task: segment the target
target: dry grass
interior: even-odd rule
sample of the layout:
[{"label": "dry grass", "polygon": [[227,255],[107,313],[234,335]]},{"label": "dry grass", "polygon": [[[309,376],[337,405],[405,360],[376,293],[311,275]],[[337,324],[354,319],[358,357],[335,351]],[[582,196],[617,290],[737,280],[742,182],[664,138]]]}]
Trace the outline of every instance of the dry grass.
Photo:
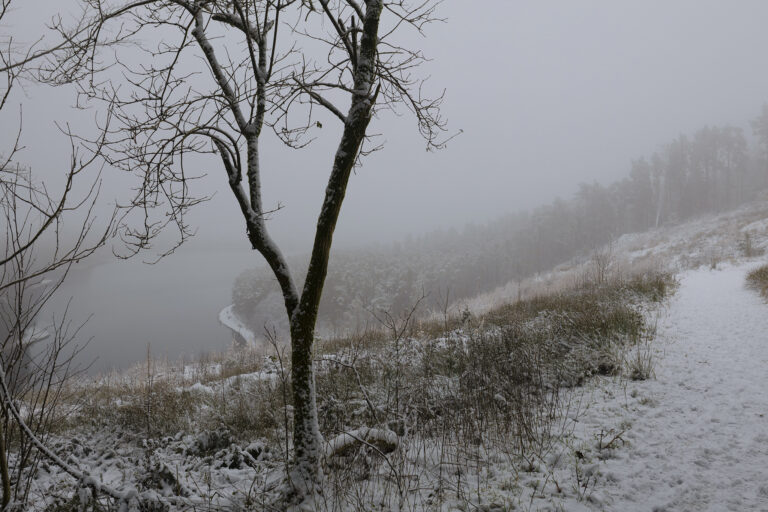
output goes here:
[{"label": "dry grass", "polygon": [[[608,279],[599,284],[584,282],[564,293],[532,298],[497,308],[478,318],[455,318],[448,320],[449,332],[442,331],[440,336],[422,336],[439,332],[442,321],[401,329],[415,337],[390,338],[389,345],[372,347],[353,340],[338,352],[325,358],[317,379],[322,432],[328,437],[363,426],[379,426],[393,430],[401,438],[401,449],[384,459],[365,446],[329,467],[328,478],[334,500],[325,504],[328,510],[347,510],[351,504],[365,510],[379,503],[408,510],[438,508],[449,496],[469,504],[474,503],[468,475],[473,475],[478,500],[484,472],[499,456],[523,471],[543,460],[572,425],[564,416],[577,414],[579,386],[594,374],[623,375],[634,380],[652,377],[653,363],[649,343],[655,332],[638,306],[661,301],[676,285],[670,275],[662,273],[648,273],[623,279]],[[428,502],[419,502],[417,496],[399,495],[401,488],[420,487],[435,489]],[[392,487],[385,493],[370,482],[376,477],[385,477]],[[426,467],[438,468],[438,474],[425,472]]]},{"label": "dry grass", "polygon": [[756,290],[761,293],[762,296],[768,299],[768,263],[755,269],[748,273],[746,278],[748,287]]},{"label": "dry grass", "polygon": [[[653,373],[650,352],[641,350],[653,334],[641,309],[664,298],[675,285],[671,276],[657,271],[632,276],[577,280],[553,294],[536,296],[494,309],[480,316],[462,314],[420,323],[410,314],[382,316],[385,327],[342,338],[319,341],[316,356],[318,403],[321,431],[326,439],[366,426],[396,433],[400,446],[389,454],[365,442],[327,461],[327,501],[318,505],[325,510],[396,508],[407,510],[439,508],[448,498],[469,504],[477,501],[486,469],[502,460],[523,472],[537,466],[571,427],[580,394],[578,387],[593,375],[624,375],[628,378],[647,378]],[[285,347],[276,342],[272,350],[213,355],[185,368],[149,361],[136,367],[129,377],[103,379],[83,390],[78,410],[70,416],[68,427],[86,427],[124,432],[140,447],[143,440],[207,432],[226,432],[226,439],[243,446],[258,438],[285,461],[290,450],[291,414],[288,360]],[[407,491],[415,488],[431,489],[429,494]]]}]

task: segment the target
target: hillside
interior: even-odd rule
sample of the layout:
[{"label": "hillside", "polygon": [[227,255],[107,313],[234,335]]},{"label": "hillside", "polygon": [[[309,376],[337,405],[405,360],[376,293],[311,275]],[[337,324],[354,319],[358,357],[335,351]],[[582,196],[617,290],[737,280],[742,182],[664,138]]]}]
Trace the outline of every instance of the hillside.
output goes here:
[{"label": "hillside", "polygon": [[[558,266],[567,267],[601,253],[604,257],[613,251],[634,262],[651,261],[658,255],[674,260],[675,266],[688,266],[723,259],[737,252],[751,253],[751,232],[762,233],[764,226],[743,224],[744,218],[764,219],[766,176],[760,155],[748,153],[742,130],[728,127],[700,129],[691,139],[681,136],[650,157],[633,161],[628,177],[609,185],[583,184],[569,200],[558,199],[533,210],[505,216],[481,225],[468,224],[463,230],[436,231],[387,245],[335,251],[330,261],[316,329],[324,336],[346,335],[373,322],[372,312],[400,313],[420,301],[420,313],[454,311],[469,302],[477,304],[476,297],[501,293],[506,301],[517,297],[510,292],[523,280],[529,280]],[[266,267],[246,269],[236,278],[232,292],[232,304],[220,316],[220,321],[251,342],[262,341],[265,324],[282,336],[288,331],[281,294],[272,274]],[[296,269],[306,269],[307,257],[294,256],[289,265]],[[710,176],[711,168],[718,168],[717,177]],[[674,242],[666,247],[665,238]]]},{"label": "hillside", "polygon": [[575,259],[552,270],[518,282],[512,281],[491,291],[461,302],[459,307],[467,307],[473,311],[483,311],[497,304],[545,293],[557,292],[561,286],[570,284],[591,267],[594,272],[604,267],[620,273],[652,268],[663,268],[676,272],[703,267],[715,268],[722,263],[739,261],[763,255],[768,249],[768,201],[761,200],[749,203],[729,212],[702,216],[683,223],[661,227],[643,232],[624,235],[588,256]]},{"label": "hillside", "polygon": [[768,305],[755,293],[744,286],[745,275],[756,263],[726,264],[716,270],[706,267],[682,273],[680,287],[659,325],[655,378],[640,385],[610,386],[598,390],[594,407],[581,422],[582,436],[608,426],[622,435],[615,449],[599,457],[599,483],[591,500],[591,509],[625,511],[768,510],[768,394],[768,374],[765,370],[768,362]]},{"label": "hillside", "polygon": [[[384,317],[388,330],[368,330],[355,336],[323,340],[316,356],[321,429],[327,442],[325,501],[314,503],[314,510],[640,510],[653,510],[752,509],[768,506],[764,421],[768,405],[761,390],[766,387],[766,304],[744,284],[746,272],[755,267],[768,242],[768,205],[756,202],[732,212],[642,234],[624,236],[586,261],[573,263],[464,303],[463,314],[418,321],[413,315]],[[55,451],[120,497],[127,510],[142,500],[166,510],[272,510],[280,501],[292,411],[286,400],[288,354],[278,344],[274,348],[233,353],[181,365],[150,360],[129,372],[81,382],[68,389],[52,420],[56,426],[48,441]],[[37,471],[27,474],[31,502],[37,510],[71,510],[93,500],[55,465],[41,459]],[[122,503],[100,494],[97,501],[108,510]],[[675,269],[677,285],[665,269]]]},{"label": "hillside", "polygon": [[759,65],[768,46],[768,2],[605,2],[591,9],[578,2],[468,2],[436,0],[82,0],[69,2],[0,1],[0,234],[0,512],[768,512],[768,67]]}]

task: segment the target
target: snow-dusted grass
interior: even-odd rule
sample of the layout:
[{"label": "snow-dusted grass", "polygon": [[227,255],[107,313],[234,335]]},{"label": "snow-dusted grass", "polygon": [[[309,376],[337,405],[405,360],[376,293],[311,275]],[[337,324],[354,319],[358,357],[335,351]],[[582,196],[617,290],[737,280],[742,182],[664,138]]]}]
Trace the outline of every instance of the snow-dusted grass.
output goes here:
[{"label": "snow-dusted grass", "polygon": [[[644,232],[627,234],[620,237],[607,247],[596,248],[592,255],[560,265],[548,272],[541,273],[523,280],[501,284],[498,288],[452,305],[453,311],[466,308],[475,313],[482,313],[497,307],[501,304],[542,295],[557,293],[570,289],[587,276],[594,276],[607,268],[611,276],[668,270],[678,272],[703,266],[712,268],[724,263],[738,261],[743,258],[758,257],[768,251],[768,197],[721,214],[710,214],[681,223],[664,226]],[[604,255],[611,255],[606,261]],[[439,311],[434,316],[441,316]]]},{"label": "snow-dusted grass", "polygon": [[633,266],[649,261],[662,261],[666,267],[679,271],[705,266],[715,268],[722,263],[735,262],[745,258],[754,258],[764,253],[768,247],[768,201],[762,199],[725,213],[706,215],[677,225],[665,226],[642,233],[627,234],[619,238],[614,245],[614,249]]},{"label": "snow-dusted grass", "polygon": [[[647,273],[636,276],[600,280],[580,279],[552,294],[537,296],[475,315],[418,323],[411,316],[391,317],[388,331],[370,331],[355,337],[320,341],[316,361],[321,430],[328,442],[325,491],[318,510],[447,510],[495,506],[488,510],[505,510],[550,499],[541,493],[555,485],[562,498],[585,499],[593,477],[590,468],[562,463],[569,475],[552,472],[553,456],[574,457],[567,441],[582,408],[582,387],[592,375],[632,375],[628,354],[654,337],[647,310],[666,296],[673,283],[667,274]],[[140,489],[167,495],[181,495],[227,507],[248,506],[260,511],[278,496],[290,446],[291,409],[286,352],[277,344],[271,354],[256,351],[212,357],[198,363],[178,365],[148,361],[121,377],[101,378],[98,383],[85,386],[79,410],[70,416],[59,449],[75,456],[115,488],[132,481]],[[72,506],[73,484],[48,465],[40,482],[54,490],[60,506]],[[74,446],[67,438],[92,439]]]},{"label": "snow-dusted grass", "polygon": [[765,264],[748,272],[746,278],[748,286],[760,292],[763,297],[768,298],[768,264]]},{"label": "snow-dusted grass", "polygon": [[[719,264],[716,271],[706,266],[682,274],[679,289],[660,317],[651,314],[640,340],[621,355],[627,365],[637,348],[652,356],[654,379],[632,380],[632,365],[624,367],[624,376],[596,375],[577,388],[561,387],[557,410],[542,409],[539,418],[554,414],[527,446],[505,431],[505,410],[519,410],[509,389],[494,387],[522,376],[492,348],[504,338],[490,316],[470,318],[462,328],[428,340],[408,333],[398,341],[383,342],[378,336],[332,343],[334,350],[318,353],[319,383],[322,387],[324,432],[329,444],[325,492],[316,505],[316,510],[526,510],[605,511],[768,510],[768,458],[765,420],[768,416],[766,320],[766,304],[743,285],[746,274],[757,266],[752,262],[737,265]],[[243,440],[235,429],[195,424],[217,405],[210,397],[236,405],[239,392],[246,408],[265,400],[264,389],[271,389],[278,401],[269,409],[281,414],[279,361],[273,356],[254,374],[207,381],[188,387],[199,407],[189,427],[182,432],[150,438],[116,424],[72,429],[55,447],[61,453],[70,454],[114,486],[130,482],[162,494],[182,494],[225,509],[269,510],[283,477],[285,445],[281,434],[273,440],[250,434]],[[50,510],[76,510],[75,485],[47,464],[41,464],[33,497],[40,509],[45,502]],[[506,322],[520,314],[524,324],[540,329],[552,315],[543,298],[497,312]],[[641,307],[649,305],[637,296],[662,298],[668,287],[644,278],[620,292]],[[658,317],[658,341],[650,341]],[[567,304],[569,299],[557,296],[551,303]],[[400,422],[387,412],[400,410]],[[580,322],[571,311],[572,325]]]},{"label": "snow-dusted grass", "polygon": [[264,350],[246,349],[238,352],[209,355],[199,362],[173,365],[166,362],[149,360],[121,375],[113,374],[77,384],[72,392],[80,397],[78,412],[65,419],[70,427],[115,428],[147,438],[153,438],[198,430],[223,428],[239,433],[242,437],[269,432],[274,428],[274,411],[282,407],[282,398],[279,404],[275,382],[280,382],[281,371],[274,357],[267,356]]},{"label": "snow-dusted grass", "polygon": [[[743,286],[744,277],[768,245],[768,204],[754,203],[732,212],[622,238],[583,262],[576,262],[453,307],[452,311],[472,311],[420,321],[410,317],[389,317],[388,329],[318,341],[316,359],[321,428],[328,443],[325,492],[316,505],[317,510],[768,510],[764,417],[768,416],[765,375],[765,303]],[[279,492],[290,447],[291,412],[286,349],[277,343],[273,350],[218,354],[189,364],[147,362],[126,373],[103,378],[79,389],[86,395],[58,426],[58,452],[70,454],[112,486],[138,485],[139,490],[183,496],[216,509],[269,510]],[[40,467],[32,500],[37,509],[74,510],[78,502],[76,484],[45,463]],[[676,285],[663,269],[683,270],[682,289],[663,318],[664,299]],[[746,259],[751,267],[730,264]],[[654,342],[657,326],[662,343]]]}]

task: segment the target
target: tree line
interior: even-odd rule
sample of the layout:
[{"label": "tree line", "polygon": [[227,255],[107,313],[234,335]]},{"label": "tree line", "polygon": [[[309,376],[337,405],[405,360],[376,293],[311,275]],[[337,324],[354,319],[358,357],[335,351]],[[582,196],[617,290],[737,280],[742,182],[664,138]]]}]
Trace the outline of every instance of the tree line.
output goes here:
[{"label": "tree line", "polygon": [[[515,280],[520,280],[550,269],[573,258],[583,257],[621,235],[679,222],[702,214],[722,212],[754,199],[768,186],[768,108],[767,104],[751,124],[752,142],[742,128],[731,126],[707,126],[690,135],[680,135],[650,155],[632,161],[627,177],[610,184],[582,183],[571,199],[557,199],[533,210],[514,213],[484,224],[471,224],[462,229],[439,230],[393,243],[355,250],[336,250],[329,264],[327,284],[320,306],[318,330],[326,334],[338,334],[362,328],[373,320],[372,312],[383,310],[397,312],[409,308],[423,293],[428,294],[423,303],[426,309],[439,310],[447,303],[469,298]],[[258,334],[266,325],[282,328],[275,304],[280,298],[278,289],[264,269],[248,269],[239,275],[233,287],[234,311]],[[295,266],[300,268],[301,258],[297,256]]]}]

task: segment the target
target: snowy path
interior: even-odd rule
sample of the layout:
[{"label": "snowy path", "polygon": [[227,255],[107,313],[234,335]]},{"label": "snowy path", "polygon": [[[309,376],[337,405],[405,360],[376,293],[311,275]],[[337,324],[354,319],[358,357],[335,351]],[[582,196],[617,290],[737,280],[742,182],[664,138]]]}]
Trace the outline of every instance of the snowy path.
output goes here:
[{"label": "snowy path", "polygon": [[[735,266],[716,271],[698,270],[683,274],[680,287],[659,327],[658,342],[664,351],[656,361],[656,380],[630,386],[643,396],[621,414],[633,424],[626,437],[630,444],[600,466],[605,479],[597,509],[621,511],[768,511],[768,306],[753,292],[744,288],[744,275],[752,265]],[[625,402],[617,397],[612,412],[617,412],[616,402]]]}]

